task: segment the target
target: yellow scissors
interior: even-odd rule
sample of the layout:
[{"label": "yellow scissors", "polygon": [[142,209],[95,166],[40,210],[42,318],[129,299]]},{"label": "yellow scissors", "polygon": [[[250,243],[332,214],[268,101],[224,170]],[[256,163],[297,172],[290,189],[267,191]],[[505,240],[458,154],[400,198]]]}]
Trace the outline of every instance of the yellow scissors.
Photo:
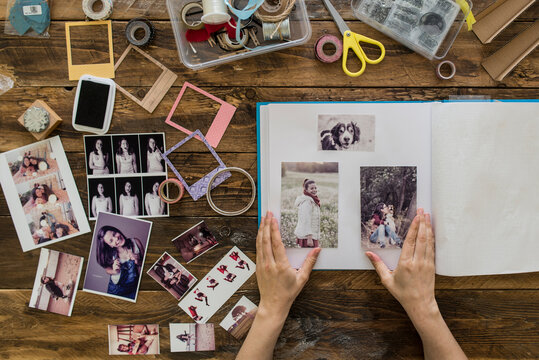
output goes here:
[{"label": "yellow scissors", "polygon": [[[373,64],[377,64],[382,61],[385,55],[385,49],[382,43],[368,37],[352,32],[339,14],[329,0],[322,0],[333,18],[343,37],[343,57],[342,66],[343,70],[348,76],[355,77],[359,76],[365,71],[366,63]],[[377,59],[373,60],[368,58],[359,43],[362,42],[373,44],[379,47],[381,51],[381,55]],[[349,71],[346,64],[349,49],[352,49],[361,62],[361,69],[354,73]]]}]

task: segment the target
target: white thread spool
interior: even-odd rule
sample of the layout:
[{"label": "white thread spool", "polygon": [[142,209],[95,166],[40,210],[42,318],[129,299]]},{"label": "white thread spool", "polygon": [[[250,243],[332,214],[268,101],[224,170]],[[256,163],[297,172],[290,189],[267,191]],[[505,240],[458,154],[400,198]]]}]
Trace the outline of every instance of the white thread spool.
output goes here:
[{"label": "white thread spool", "polygon": [[208,24],[215,25],[226,23],[229,21],[231,17],[227,10],[227,7],[223,0],[202,0],[203,11],[203,15],[201,20],[204,24]]}]

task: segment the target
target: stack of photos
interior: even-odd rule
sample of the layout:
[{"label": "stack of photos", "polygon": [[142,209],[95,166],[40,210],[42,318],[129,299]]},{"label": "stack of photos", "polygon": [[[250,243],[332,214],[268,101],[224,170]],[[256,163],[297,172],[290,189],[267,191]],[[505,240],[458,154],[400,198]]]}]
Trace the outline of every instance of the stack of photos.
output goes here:
[{"label": "stack of photos", "polygon": [[235,304],[233,308],[222,321],[219,325],[223,328],[238,340],[242,339],[248,332],[253,322],[257,312],[258,307],[243,295],[242,298]]},{"label": "stack of photos", "polygon": [[169,323],[170,335],[171,352],[211,351],[215,350],[214,324],[193,324]]},{"label": "stack of photos", "polygon": [[281,213],[280,226],[282,238],[285,247],[308,248],[318,247],[325,248],[338,248],[338,222],[339,164],[335,162],[282,162],[281,167]]},{"label": "stack of photos", "polygon": [[178,300],[179,300],[198,280],[177,261],[166,252],[150,267],[147,273]]},{"label": "stack of photos", "polygon": [[212,234],[204,221],[202,221],[195,225],[172,240],[172,241],[184,260],[188,263],[190,262],[207,251],[218,245],[216,238]]},{"label": "stack of photos", "polygon": [[70,169],[60,138],[58,136],[13,150],[0,155],[0,180],[23,251],[27,251],[89,232],[90,228],[82,204],[77,187]]},{"label": "stack of photos", "polygon": [[234,246],[195,287],[180,301],[179,305],[196,323],[206,323],[219,309],[241,286],[256,270],[255,264],[240,250]]},{"label": "stack of photos", "polygon": [[144,220],[135,219],[114,214],[100,212],[96,221],[84,283],[83,290],[93,293],[129,301],[136,302],[145,258],[148,246],[152,222]]},{"label": "stack of photos", "polygon": [[168,204],[164,203],[159,196],[158,190],[160,183],[167,178],[167,169],[161,154],[165,148],[165,140],[164,133],[151,133],[147,134],[129,134],[90,136],[84,136],[86,166],[88,185],[88,209],[90,220],[95,220],[100,211],[115,213],[125,216],[146,218],[168,216],[169,212]]},{"label": "stack of photos", "polygon": [[404,239],[411,223],[416,214],[417,176],[417,167],[410,167],[397,166],[393,167],[360,167],[361,187],[361,244],[363,249],[402,248]]},{"label": "stack of photos", "polygon": [[109,345],[109,355],[155,355],[160,354],[159,335],[159,326],[156,324],[149,324],[145,325],[108,325]]},{"label": "stack of photos", "polygon": [[71,316],[83,264],[83,258],[81,257],[42,248],[31,298],[29,303],[29,307],[47,311],[67,316]]}]

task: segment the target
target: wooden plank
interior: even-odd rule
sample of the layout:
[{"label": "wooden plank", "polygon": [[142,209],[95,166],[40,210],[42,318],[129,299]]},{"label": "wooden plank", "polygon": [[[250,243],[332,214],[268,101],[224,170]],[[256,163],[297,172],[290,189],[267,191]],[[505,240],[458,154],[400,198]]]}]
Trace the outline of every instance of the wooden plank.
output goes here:
[{"label": "wooden plank", "polygon": [[[317,292],[307,291],[301,294],[292,309],[276,346],[275,359],[294,359],[403,358],[422,358],[422,351],[420,339],[399,304],[385,291],[369,290],[365,291],[333,291]],[[172,296],[164,297],[164,291],[147,291],[140,294],[136,304],[82,292],[78,292],[72,318],[63,317],[28,308],[29,290],[0,291],[0,323],[7,331],[3,337],[3,346],[0,352],[4,357],[31,359],[56,358],[104,358],[107,354],[107,324],[156,323],[160,325],[161,355],[155,358],[166,359],[178,358],[170,352],[168,324],[172,322],[189,322],[187,315],[180,311]],[[536,305],[539,300],[539,290],[527,291],[437,291],[437,298],[448,325],[469,358],[509,358],[530,359],[539,354],[539,311]],[[215,323],[216,353],[183,354],[182,358],[198,358],[205,355],[218,359],[233,359],[241,344],[217,325],[232,305],[243,294],[258,303],[258,297],[253,290],[241,290],[210,320]]]},{"label": "wooden plank", "polygon": [[[286,88],[234,87],[230,88],[216,87],[206,87],[203,89],[232,104],[238,108],[217,149],[218,154],[226,152],[256,152],[256,103],[270,101],[363,101],[382,100],[386,101],[441,100],[453,95],[484,95],[498,99],[523,99],[538,98],[539,89],[479,88],[366,88]],[[61,87],[17,87],[2,95],[0,106],[2,136],[0,138],[0,153],[29,144],[35,140],[15,121],[35,99],[44,100],[64,121],[52,135],[61,134],[62,143],[67,152],[83,152],[82,134],[72,128],[71,122],[75,88],[67,90]],[[184,134],[163,123],[181,88],[173,86],[153,113],[149,114],[144,110],[121,94],[116,95],[114,114],[109,133],[144,132],[166,132],[166,146],[170,147],[185,137]],[[210,120],[206,115],[213,102],[208,99],[201,103],[195,101],[186,96],[181,102],[192,111],[186,120],[185,127],[195,129],[208,129]],[[194,145],[188,143],[178,149],[178,152],[191,152],[196,150]]]},{"label": "wooden plank", "polygon": [[[115,0],[111,18],[115,20],[129,20],[133,18],[143,16],[152,20],[170,20],[166,7],[166,2],[161,0]],[[85,16],[79,3],[75,5],[69,0],[55,0],[51,8],[51,18],[54,20],[83,20]],[[306,0],[308,14],[311,21],[316,20],[330,20],[331,18],[320,0]],[[343,18],[348,21],[356,19],[350,6],[350,1],[346,0],[333,0],[332,2]],[[518,21],[532,21],[539,17],[539,7],[537,4],[529,9],[516,19]],[[478,14],[490,5],[495,0],[477,0],[473,2],[473,13]],[[7,0],[0,0],[0,9],[6,9]],[[5,11],[0,11],[0,20],[6,20]]]},{"label": "wooden plank", "polygon": [[[364,74],[358,78],[347,77],[342,71],[340,63],[325,64],[315,60],[313,48],[315,40],[325,33],[338,33],[334,22],[320,21],[312,23],[313,35],[307,44],[198,71],[192,71],[184,67],[179,60],[169,22],[156,22],[157,36],[153,45],[148,49],[148,53],[178,75],[175,85],[180,87],[186,80],[198,86],[287,86],[291,84],[298,87],[486,87],[498,85],[480,65],[480,61],[527,27],[528,23],[513,24],[488,46],[483,47],[471,32],[461,32],[447,58],[454,61],[457,67],[457,75],[450,81],[439,80],[435,74],[436,62],[431,62],[364,24],[357,22],[349,24],[352,30],[381,41],[386,46],[386,57],[382,63],[368,66]],[[0,51],[0,63],[13,68],[17,86],[75,86],[75,82],[68,80],[65,44],[64,22],[54,22],[50,28],[51,38],[46,40],[29,38],[3,37],[4,44]],[[507,87],[539,87],[539,77],[522,75],[539,73],[539,56],[534,52],[516,67],[514,72],[501,83]],[[129,79],[117,79],[124,86],[151,86],[154,79],[145,76],[144,70],[140,66],[131,68]],[[114,21],[113,26],[114,48],[118,57],[126,47],[127,42],[123,33],[125,22]],[[370,54],[372,46],[365,46],[366,53]]]}]

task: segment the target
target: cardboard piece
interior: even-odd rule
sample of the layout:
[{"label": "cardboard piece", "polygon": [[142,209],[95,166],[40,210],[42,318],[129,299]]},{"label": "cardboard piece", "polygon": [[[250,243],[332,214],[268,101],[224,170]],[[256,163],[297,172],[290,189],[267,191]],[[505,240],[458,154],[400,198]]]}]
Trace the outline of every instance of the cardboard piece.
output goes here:
[{"label": "cardboard piece", "polygon": [[[207,141],[213,148],[217,147],[222,137],[236,110],[236,107],[222,100],[187,82],[185,82],[174,104],[165,121],[165,123],[191,136],[193,132],[172,121],[172,117],[184,93],[188,87],[213,100],[221,104],[221,106],[210,127],[207,133],[204,135]],[[203,141],[198,135],[196,139]]]},{"label": "cardboard piece", "polygon": [[482,12],[476,17],[477,22],[473,26],[473,31],[483,44],[489,43],[515,19],[530,6],[536,1],[534,0],[497,0],[494,4],[490,6]]},{"label": "cardboard piece", "polygon": [[525,57],[537,47],[539,43],[539,20],[536,20],[533,25],[521,33],[499,50],[482,62],[482,65],[492,78],[498,81],[502,81],[505,76]]},{"label": "cardboard piece", "polygon": [[[37,107],[42,108],[49,113],[49,124],[47,128],[41,132],[37,133],[33,132],[29,132],[38,140],[42,140],[48,136],[62,121],[62,120],[47,104],[40,100],[37,100],[29,106],[29,108],[34,106]],[[24,112],[17,120],[20,124],[24,126]]]},{"label": "cardboard piece", "polygon": [[[181,182],[188,193],[190,194],[194,201],[196,201],[201,197],[205,195],[207,191],[208,184],[214,174],[227,167],[199,130],[195,130],[194,132],[161,155],[170,168]],[[190,187],[169,159],[168,155],[182,145],[195,136],[198,136],[204,143],[220,165],[207,174],[192,185]],[[231,176],[230,172],[223,172],[216,177],[212,184],[212,189],[213,189]]]},{"label": "cardboard piece", "polygon": [[150,113],[152,113],[174,83],[178,76],[148,54],[137,47],[130,44],[118,60],[114,67],[115,72],[132,48],[162,69],[164,70],[141,101],[139,99],[117,84],[116,85],[117,89],[130,99],[142,107]]},{"label": "cardboard piece", "polygon": [[[105,21],[90,21],[68,22],[65,23],[66,35],[66,43],[68,63],[69,80],[79,80],[82,75],[87,74],[99,77],[108,78],[114,78],[114,61],[113,48],[112,31],[111,20]],[[76,26],[97,26],[107,24],[109,49],[109,62],[101,64],[93,64],[73,65],[72,58],[70,28]]]}]

